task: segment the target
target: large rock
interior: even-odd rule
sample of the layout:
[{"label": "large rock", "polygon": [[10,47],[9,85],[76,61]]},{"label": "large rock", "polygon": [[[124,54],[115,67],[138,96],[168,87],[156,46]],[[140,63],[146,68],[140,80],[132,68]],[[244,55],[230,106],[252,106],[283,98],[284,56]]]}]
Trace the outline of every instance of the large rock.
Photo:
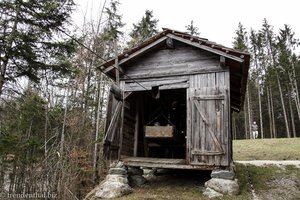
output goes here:
[{"label": "large rock", "polygon": [[217,178],[230,180],[234,180],[235,174],[233,171],[225,170],[213,170],[211,173],[211,178]]},{"label": "large rock", "polygon": [[119,182],[115,182],[107,181],[103,183],[95,194],[96,197],[101,198],[107,199],[108,198],[115,198],[123,196],[132,192],[133,191],[131,187],[127,184],[126,184]]},{"label": "large rock", "polygon": [[141,168],[135,167],[128,167],[128,172],[127,170],[128,174],[129,175],[143,175],[143,170]]},{"label": "large rock", "polygon": [[127,172],[127,167],[121,162],[115,162],[111,164],[111,169],[110,167],[109,173],[104,181],[87,195],[85,199],[88,200],[94,200],[99,198],[104,199],[121,197],[122,196],[130,193],[134,190],[130,187],[128,183]]},{"label": "large rock", "polygon": [[131,186],[140,186],[146,183],[148,181],[141,175],[133,175],[129,176],[129,182]]},{"label": "large rock", "polygon": [[205,186],[210,188],[214,190],[223,194],[236,195],[239,193],[239,186],[237,180],[238,179],[233,180],[229,180],[216,178],[213,178],[209,180],[205,183]]},{"label": "large rock", "polygon": [[207,187],[203,193],[203,194],[209,198],[216,198],[221,197],[224,195],[220,193],[208,187]]},{"label": "large rock", "polygon": [[156,175],[157,169],[155,168],[144,168],[143,170],[143,174],[146,176],[152,176]]},{"label": "large rock", "polygon": [[107,174],[105,181],[108,182],[106,181],[111,182],[119,182],[124,184],[128,184],[128,181],[127,176],[123,175],[124,176],[119,175],[109,174],[108,176]]},{"label": "large rock", "polygon": [[109,174],[120,175],[127,175],[127,171],[125,169],[121,168],[111,168],[110,167]]}]

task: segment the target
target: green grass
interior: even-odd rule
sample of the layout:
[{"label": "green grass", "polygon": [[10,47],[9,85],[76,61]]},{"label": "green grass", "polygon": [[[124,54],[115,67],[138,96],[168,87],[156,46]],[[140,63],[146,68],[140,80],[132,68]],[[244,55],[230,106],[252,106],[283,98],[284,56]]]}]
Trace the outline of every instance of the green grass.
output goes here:
[{"label": "green grass", "polygon": [[[285,168],[281,168],[274,166],[259,166],[236,164],[236,178],[238,179],[240,187],[240,194],[236,196],[230,196],[226,195],[220,199],[231,200],[248,200],[252,199],[251,189],[249,182],[252,182],[256,195],[261,199],[297,199],[300,195],[300,170],[292,166],[286,166]],[[179,171],[165,175],[152,178],[145,186],[138,187],[134,187],[134,192],[130,194],[117,199],[122,200],[154,200],[158,199],[167,200],[205,200],[208,198],[202,194],[204,187],[204,182],[209,179],[209,173],[193,171],[183,172]],[[234,160],[300,160],[300,138],[295,139],[268,139],[246,140],[239,140],[233,141],[233,154]]]},{"label": "green grass", "polygon": [[[282,198],[286,195],[290,195],[290,199],[297,199],[298,196],[299,186],[295,186],[289,190],[283,187],[288,187],[288,185],[281,185],[280,180],[290,179],[295,181],[300,185],[300,170],[292,166],[288,166],[285,168],[280,168],[275,166],[259,167],[251,165],[247,166],[240,164],[236,164],[236,174],[240,187],[240,194],[236,196],[226,195],[220,199],[231,200],[248,200],[252,199],[251,189],[249,182],[252,183],[256,194],[263,199],[273,199],[274,195]],[[158,199],[167,200],[205,200],[208,198],[202,194],[204,187],[204,183],[208,178],[207,173],[202,175],[194,171],[187,174],[182,174],[178,171],[172,175],[163,175],[152,179],[144,186],[138,187],[134,187],[134,192],[130,194],[116,199],[123,200],[154,200]],[[273,193],[269,194],[271,190]]]},{"label": "green grass", "polygon": [[293,138],[289,139],[285,138],[278,139],[267,139],[245,140],[233,140],[233,159],[236,160],[300,160],[300,138]]}]

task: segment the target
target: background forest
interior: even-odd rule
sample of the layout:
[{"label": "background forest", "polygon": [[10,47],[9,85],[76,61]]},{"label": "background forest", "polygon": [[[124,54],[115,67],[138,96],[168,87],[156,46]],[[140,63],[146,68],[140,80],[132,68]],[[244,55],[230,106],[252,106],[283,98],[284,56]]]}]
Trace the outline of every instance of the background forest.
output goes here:
[{"label": "background forest", "polygon": [[[102,177],[106,170],[106,164],[102,157],[101,143],[104,133],[107,93],[111,80],[101,72],[100,65],[124,50],[134,46],[159,32],[157,26],[158,20],[153,15],[152,11],[146,10],[143,18],[136,22],[129,33],[123,32],[122,16],[118,9],[119,2],[115,0],[106,3],[102,9],[98,21],[85,22],[83,26],[75,31],[70,20],[75,4],[70,0],[52,2],[40,0],[0,0],[0,119],[0,190],[9,193],[55,193],[59,199],[81,199]],[[259,138],[300,137],[300,104],[298,86],[300,71],[299,42],[290,26],[284,24],[281,29],[275,31],[265,18],[260,30],[246,30],[240,23],[233,36],[233,48],[249,52],[252,58],[243,112],[233,114],[232,132],[235,139],[249,139],[253,120],[259,125]],[[192,20],[186,27],[186,31],[194,35],[200,35]]]}]

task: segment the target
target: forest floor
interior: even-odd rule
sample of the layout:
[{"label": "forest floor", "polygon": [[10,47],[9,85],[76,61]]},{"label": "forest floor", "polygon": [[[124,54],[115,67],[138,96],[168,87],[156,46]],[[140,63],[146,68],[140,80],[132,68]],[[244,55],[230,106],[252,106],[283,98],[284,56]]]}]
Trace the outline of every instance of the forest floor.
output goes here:
[{"label": "forest floor", "polygon": [[[231,200],[243,200],[247,199],[264,200],[282,200],[293,200],[300,199],[300,171],[299,167],[300,153],[300,138],[295,139],[275,139],[237,140],[233,142],[234,160],[239,160],[235,162],[236,170],[236,174],[240,187],[240,194],[236,196],[230,196],[226,195],[220,199]],[[147,176],[148,181],[145,185],[138,187],[134,187],[134,193],[117,199],[132,200],[139,199],[150,200],[154,199],[191,200],[196,199],[203,200],[208,198],[201,193],[205,190],[204,184],[210,177],[210,171],[171,170],[163,170],[155,176]]]}]

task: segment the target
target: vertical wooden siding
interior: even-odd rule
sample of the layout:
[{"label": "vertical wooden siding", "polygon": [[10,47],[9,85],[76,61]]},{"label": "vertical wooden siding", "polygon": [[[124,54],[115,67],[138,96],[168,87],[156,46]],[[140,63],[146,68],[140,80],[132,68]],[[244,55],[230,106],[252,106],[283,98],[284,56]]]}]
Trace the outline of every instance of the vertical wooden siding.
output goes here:
[{"label": "vertical wooden siding", "polygon": [[[201,165],[206,165],[227,166],[231,160],[231,146],[230,139],[231,141],[230,130],[230,98],[229,71],[227,72],[220,72],[194,75],[190,75],[190,87],[187,91],[187,138],[188,136],[187,145],[187,154],[190,164]],[[214,130],[217,139],[220,143],[225,154],[221,155],[206,155],[204,156],[192,155],[192,151],[198,150],[200,151],[216,149],[216,146],[205,125],[198,121],[204,119],[196,119],[198,110],[197,109],[193,102],[195,96],[204,96],[206,95],[210,96],[215,95],[224,95],[224,101],[218,100],[214,102],[203,101],[199,103],[203,113],[210,116],[209,121],[216,123],[221,123],[220,125],[214,124]],[[221,122],[218,122],[218,115],[220,115]],[[220,104],[224,104],[222,110]],[[214,111],[220,110],[219,114]],[[222,130],[217,130],[219,126]],[[211,118],[217,118],[215,119],[210,119]],[[199,118],[201,118],[200,113]]]}]

